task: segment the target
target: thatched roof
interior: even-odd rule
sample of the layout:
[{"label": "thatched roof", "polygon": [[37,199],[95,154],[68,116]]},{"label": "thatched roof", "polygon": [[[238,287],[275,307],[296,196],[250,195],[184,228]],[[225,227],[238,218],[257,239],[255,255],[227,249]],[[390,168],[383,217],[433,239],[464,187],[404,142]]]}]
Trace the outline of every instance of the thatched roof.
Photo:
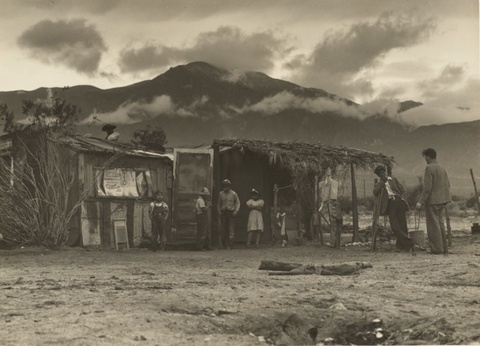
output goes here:
[{"label": "thatched roof", "polygon": [[271,165],[278,164],[287,169],[296,175],[314,173],[323,173],[327,167],[335,168],[339,166],[344,166],[352,164],[357,168],[364,169],[372,169],[375,165],[382,164],[386,166],[393,166],[395,162],[393,157],[379,153],[341,146],[331,146],[319,144],[311,144],[299,142],[275,142],[264,140],[230,138],[214,140],[213,144],[225,147],[229,147],[238,149],[243,152],[248,151],[265,157]]}]

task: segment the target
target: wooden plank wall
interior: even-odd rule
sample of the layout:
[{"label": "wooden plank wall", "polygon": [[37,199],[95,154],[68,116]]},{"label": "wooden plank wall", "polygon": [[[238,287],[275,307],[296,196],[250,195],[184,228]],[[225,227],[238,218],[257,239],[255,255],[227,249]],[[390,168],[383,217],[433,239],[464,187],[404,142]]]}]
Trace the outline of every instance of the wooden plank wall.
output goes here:
[{"label": "wooden plank wall", "polygon": [[[140,246],[143,238],[151,238],[151,222],[149,216],[149,207],[152,197],[140,198],[96,197],[96,184],[95,169],[102,166],[108,158],[106,155],[90,154],[79,154],[78,156],[78,183],[79,193],[83,193],[84,188],[88,190],[88,196],[86,201],[82,203],[80,223],[81,223],[83,246],[101,246],[107,248],[115,248],[115,240],[113,232],[113,220],[122,219],[126,220],[127,229],[130,247]],[[160,160],[121,157],[110,167],[149,169],[152,173],[152,187],[154,191],[159,190],[164,191],[169,206],[171,206],[172,196],[172,166]],[[168,226],[167,237],[171,234]]]},{"label": "wooden plank wall", "polygon": [[143,238],[147,238],[150,239],[151,235],[151,221],[149,217],[149,202],[135,202],[133,209],[134,209],[133,214],[133,242],[134,246],[139,246],[141,243]]},{"label": "wooden plank wall", "polygon": [[101,236],[104,213],[103,212],[102,203],[94,201],[83,201],[81,208],[81,220],[82,242],[83,246],[98,246],[102,245]]}]

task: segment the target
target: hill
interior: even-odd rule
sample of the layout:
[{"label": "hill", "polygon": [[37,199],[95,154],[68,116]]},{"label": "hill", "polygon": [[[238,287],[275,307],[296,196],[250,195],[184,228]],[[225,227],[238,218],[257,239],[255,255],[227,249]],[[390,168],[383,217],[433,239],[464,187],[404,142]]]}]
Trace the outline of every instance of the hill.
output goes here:
[{"label": "hill", "polygon": [[[43,100],[51,94],[64,95],[72,103],[78,105],[81,109],[79,132],[103,138],[101,127],[106,122],[115,123],[123,141],[128,141],[132,132],[149,124],[162,126],[167,133],[168,145],[175,146],[210,144],[214,138],[229,137],[239,137],[268,139],[281,141],[294,140],[355,147],[393,155],[399,164],[394,173],[409,184],[413,184],[422,173],[425,165],[420,153],[426,147],[435,147],[439,154],[439,162],[446,167],[455,183],[454,193],[470,195],[469,167],[480,173],[480,121],[465,123],[425,126],[414,129],[384,115],[365,116],[360,105],[321,89],[307,88],[282,80],[271,78],[265,74],[252,71],[228,71],[200,61],[174,67],[153,79],[122,87],[102,90],[92,86],[74,86],[67,89],[57,88],[41,88],[31,91],[18,91],[0,92],[0,103],[6,103],[17,115],[21,114],[21,99]],[[405,111],[413,107],[421,107],[422,103],[409,100],[398,104],[399,111]]]}]

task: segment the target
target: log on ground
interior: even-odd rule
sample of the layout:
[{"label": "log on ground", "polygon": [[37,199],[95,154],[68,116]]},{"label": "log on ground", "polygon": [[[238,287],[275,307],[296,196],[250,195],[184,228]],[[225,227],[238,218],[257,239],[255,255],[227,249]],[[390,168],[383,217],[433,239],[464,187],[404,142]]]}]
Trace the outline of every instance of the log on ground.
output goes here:
[{"label": "log on ground", "polygon": [[266,270],[279,271],[283,271],[288,272],[296,268],[302,267],[304,265],[297,263],[288,263],[284,262],[268,261],[262,260],[260,266],[257,270]]},{"label": "log on ground", "polygon": [[307,275],[316,274],[317,270],[315,266],[303,266],[291,270],[287,272],[288,271],[269,272],[268,274],[269,276],[276,275]]},{"label": "log on ground", "polygon": [[372,265],[368,262],[346,262],[348,263],[323,265],[319,275],[351,275],[356,273],[362,269],[368,268],[372,268]]}]

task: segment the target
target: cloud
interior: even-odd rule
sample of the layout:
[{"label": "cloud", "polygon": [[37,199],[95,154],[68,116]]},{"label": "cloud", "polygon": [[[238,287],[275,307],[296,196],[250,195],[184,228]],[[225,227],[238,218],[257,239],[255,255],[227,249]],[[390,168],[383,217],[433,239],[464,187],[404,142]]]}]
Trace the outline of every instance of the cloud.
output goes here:
[{"label": "cloud", "polygon": [[246,78],[246,74],[244,71],[238,70],[234,69],[236,70],[231,70],[226,74],[221,76],[220,80],[223,81],[231,83],[236,83],[241,81],[245,79]]},{"label": "cloud", "polygon": [[402,119],[406,122],[412,123],[418,126],[422,125],[451,123],[480,120],[480,102],[477,95],[480,95],[480,79],[469,79],[456,89],[445,89],[436,93],[424,101],[424,105],[407,111],[402,114]]},{"label": "cloud", "polygon": [[373,92],[369,71],[380,64],[387,53],[394,49],[410,47],[428,39],[436,27],[434,20],[430,18],[420,18],[414,15],[398,16],[386,11],[374,22],[363,22],[357,23],[344,30],[328,31],[311,54],[302,58],[297,56],[291,64],[294,68],[292,76],[301,83],[307,85],[321,87],[333,92],[352,97],[356,95],[365,95]]},{"label": "cloud", "polygon": [[334,19],[338,21],[349,19],[361,19],[370,18],[372,13],[388,10],[395,11],[402,11],[408,6],[416,8],[419,13],[427,11],[442,17],[448,17],[461,16],[474,18],[478,16],[478,2],[470,0],[455,0],[453,5],[451,0],[404,0],[400,1],[368,0],[357,1],[347,0],[326,0],[318,1],[312,0],[296,1],[294,7],[291,0],[282,0],[266,1],[210,0],[195,1],[191,0],[143,0],[139,1],[125,0],[63,0],[59,1],[45,0],[24,0],[18,1],[4,2],[2,9],[6,7],[8,15],[15,10],[20,11],[30,7],[37,11],[42,10],[50,12],[57,11],[63,14],[73,14],[84,13],[102,15],[108,12],[109,15],[128,16],[134,20],[151,21],[167,21],[172,19],[181,20],[197,20],[211,17],[216,15],[223,16],[231,14],[256,14],[261,15],[268,12],[270,18],[276,18],[287,23],[302,21],[314,21]]},{"label": "cloud", "polygon": [[85,20],[81,19],[74,19],[70,21],[59,20],[59,21],[44,20],[35,24],[22,33],[17,42],[19,46],[30,52],[32,58],[37,59],[45,63],[54,64],[61,64],[78,72],[89,75],[93,75],[98,69],[102,54],[107,49],[101,36],[94,26],[87,24]]},{"label": "cloud", "polygon": [[267,97],[257,103],[250,105],[245,105],[240,108],[234,108],[236,112],[240,113],[253,112],[259,112],[265,115],[270,115],[277,114],[285,110],[294,109],[301,109],[312,113],[335,112],[344,116],[362,118],[368,117],[355,106],[350,106],[340,99],[332,99],[323,97],[313,98],[307,98],[295,95],[285,90],[270,97]]},{"label": "cloud", "polygon": [[96,110],[81,122],[83,124],[90,124],[99,121],[102,123],[129,124],[139,123],[140,122],[157,117],[163,114],[171,114],[174,110],[174,106],[170,97],[165,95],[154,98],[150,103],[142,101],[130,102],[126,102],[120,105],[115,111],[106,113],[98,113]]},{"label": "cloud", "polygon": [[387,117],[395,121],[401,121],[401,119],[398,112],[400,107],[400,101],[394,98],[377,98],[369,102],[364,103],[359,107],[361,111],[365,114],[370,115],[379,115]]},{"label": "cloud", "polygon": [[120,54],[119,65],[122,72],[132,72],[155,69],[167,66],[171,64],[182,55],[177,49],[160,46],[157,47],[149,44],[145,46],[137,49],[134,48],[122,50]]},{"label": "cloud", "polygon": [[196,61],[204,61],[229,69],[268,71],[274,67],[275,59],[292,48],[285,46],[285,39],[276,37],[272,32],[259,32],[248,34],[233,26],[223,26],[214,31],[200,33],[196,38],[193,45],[182,48],[148,44],[139,48],[126,48],[121,52],[119,64],[123,72],[134,72],[159,68],[172,64]]},{"label": "cloud", "polygon": [[[278,114],[285,110],[300,109],[315,114],[321,114],[327,112],[338,114],[339,116],[348,117],[364,120],[373,116],[379,116],[388,118],[393,121],[414,127],[419,124],[414,121],[414,118],[398,112],[400,108],[400,102],[398,99],[389,97],[377,98],[372,101],[359,105],[354,104],[352,105],[347,104],[343,99],[321,97],[313,98],[298,96],[286,91],[284,91],[269,97],[267,97],[255,104],[247,104],[242,107],[230,107],[237,114],[242,114],[252,112],[257,112],[267,116]],[[452,95],[452,98],[456,97]]]},{"label": "cloud", "polygon": [[196,117],[200,117],[197,113],[197,109],[204,105],[209,99],[206,95],[203,96],[195,100],[188,106],[177,106],[168,95],[162,95],[157,97],[156,97],[150,102],[146,102],[142,100],[133,102],[126,102],[122,104],[113,112],[101,113],[95,111],[86,118],[80,122],[83,124],[90,124],[98,122],[105,123],[124,124],[133,124],[163,116]]},{"label": "cloud", "polygon": [[427,99],[436,97],[436,95],[444,90],[454,87],[463,81],[465,77],[465,71],[464,67],[460,66],[452,65],[446,65],[443,69],[438,77],[433,79],[425,80],[418,83],[418,87],[421,92],[422,97]]},{"label": "cloud", "polygon": [[390,99],[395,98],[400,95],[404,94],[406,90],[406,88],[401,86],[397,86],[393,87],[387,87],[383,88],[378,97],[380,99]]}]

